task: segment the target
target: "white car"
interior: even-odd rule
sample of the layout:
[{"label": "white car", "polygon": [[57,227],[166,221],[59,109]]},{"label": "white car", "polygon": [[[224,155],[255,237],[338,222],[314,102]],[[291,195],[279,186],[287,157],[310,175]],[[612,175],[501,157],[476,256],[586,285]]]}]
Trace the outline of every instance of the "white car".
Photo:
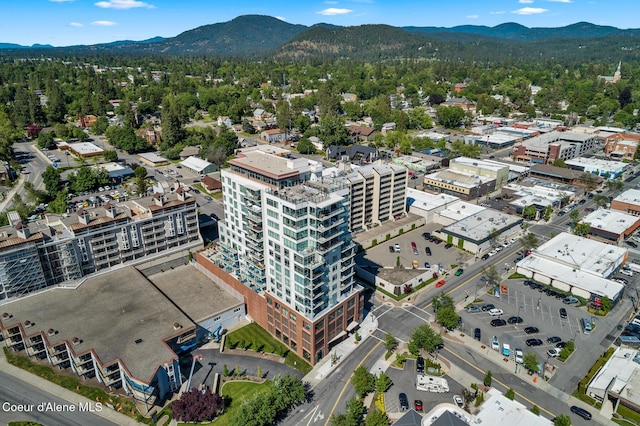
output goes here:
[{"label": "white car", "polygon": [[489,256],[493,256],[497,254],[498,252],[495,250],[493,250],[488,253]]},{"label": "white car", "polygon": [[489,314],[492,316],[498,316],[503,314],[503,310],[502,309],[494,308],[489,311]]},{"label": "white car", "polygon": [[622,269],[619,272],[624,275],[632,277],[634,274],[632,270]]},{"label": "white car", "polygon": [[498,246],[494,249],[498,252],[499,252],[503,250],[505,248],[501,246]]},{"label": "white car", "polygon": [[462,398],[458,395],[454,395],[453,398],[454,404],[455,404],[460,408],[464,408],[464,402]]},{"label": "white car", "polygon": [[556,358],[555,357],[559,356],[561,350],[558,348],[552,348],[547,351],[547,356]]},{"label": "white car", "polygon": [[518,241],[518,238],[514,237],[510,239],[510,243],[512,243],[512,244]]},{"label": "white car", "polygon": [[493,336],[491,345],[492,349],[498,351],[499,349],[499,341],[497,336]]},{"label": "white car", "polygon": [[515,352],[515,362],[521,364],[525,363],[524,362],[523,357],[523,351],[520,349],[516,349]]}]

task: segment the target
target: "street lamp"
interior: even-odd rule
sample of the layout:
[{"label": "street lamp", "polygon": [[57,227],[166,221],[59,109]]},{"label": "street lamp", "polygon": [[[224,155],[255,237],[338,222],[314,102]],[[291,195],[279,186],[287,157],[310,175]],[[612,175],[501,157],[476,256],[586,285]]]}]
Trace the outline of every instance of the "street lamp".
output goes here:
[{"label": "street lamp", "polygon": [[193,373],[196,361],[201,361],[202,359],[202,355],[198,354],[192,354],[192,365],[190,371],[187,387],[187,392],[188,390],[189,392]]}]

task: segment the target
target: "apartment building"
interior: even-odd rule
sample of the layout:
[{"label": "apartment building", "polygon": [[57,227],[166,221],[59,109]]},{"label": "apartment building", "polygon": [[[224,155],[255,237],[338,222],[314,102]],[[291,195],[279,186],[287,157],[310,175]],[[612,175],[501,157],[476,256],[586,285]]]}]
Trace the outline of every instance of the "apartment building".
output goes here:
[{"label": "apartment building", "polygon": [[0,303],[53,285],[76,282],[86,276],[124,264],[133,264],[185,253],[188,249],[201,247],[203,243],[199,233],[195,199],[187,194],[180,187],[173,194],[156,194],[152,197],[118,203],[113,202],[94,209],[81,209],[72,214],[56,215],[46,215],[45,219],[27,224],[20,222],[17,215],[10,214],[10,225],[0,228]]},{"label": "apartment building", "polygon": [[215,255],[197,257],[198,263],[224,283],[245,296],[249,315],[278,339],[313,365],[328,354],[332,346],[342,340],[356,326],[362,315],[361,287],[355,283],[355,248],[349,229],[349,201],[350,191],[347,180],[322,178],[322,164],[303,158],[294,159],[285,157],[287,151],[274,147],[257,146],[242,150],[221,174],[225,207],[225,219],[219,223],[220,245]]},{"label": "apartment building", "polygon": [[352,172],[340,179],[345,181],[349,187],[349,204],[350,210],[349,229],[355,232],[398,218],[406,213],[406,195],[408,178],[407,168],[393,165],[367,165],[356,169]]},{"label": "apartment building", "polygon": [[640,135],[636,134],[616,133],[606,137],[605,142],[604,152],[612,159],[622,160],[623,159],[631,160],[635,157],[639,141],[640,143]]},{"label": "apartment building", "polygon": [[514,160],[521,162],[550,164],[557,159],[567,160],[581,156],[592,151],[597,148],[597,138],[595,134],[572,132],[551,131],[551,132],[543,134],[530,138],[515,148],[512,154]]}]

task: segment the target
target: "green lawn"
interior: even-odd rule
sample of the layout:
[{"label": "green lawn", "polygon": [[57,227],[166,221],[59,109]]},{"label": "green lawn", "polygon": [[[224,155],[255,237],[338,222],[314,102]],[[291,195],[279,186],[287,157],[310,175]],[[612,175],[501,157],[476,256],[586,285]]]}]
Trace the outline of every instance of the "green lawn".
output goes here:
[{"label": "green lawn", "polygon": [[229,424],[229,420],[234,414],[240,405],[243,398],[249,399],[256,393],[268,389],[270,382],[268,381],[262,384],[250,382],[231,382],[224,384],[221,390],[221,394],[225,400],[225,404],[229,404],[225,409],[225,413],[213,421],[214,426],[226,426]]},{"label": "green lawn", "polygon": [[246,348],[267,353],[272,353],[285,357],[285,364],[295,368],[305,374],[311,371],[311,366],[274,338],[264,329],[256,323],[252,323],[228,334],[225,341],[225,347],[232,348]]}]

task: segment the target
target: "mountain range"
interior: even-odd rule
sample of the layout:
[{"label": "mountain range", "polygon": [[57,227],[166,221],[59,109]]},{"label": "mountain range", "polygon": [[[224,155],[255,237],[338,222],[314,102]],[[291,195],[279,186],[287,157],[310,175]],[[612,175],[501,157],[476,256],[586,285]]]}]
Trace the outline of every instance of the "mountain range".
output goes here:
[{"label": "mountain range", "polygon": [[122,40],[104,44],[57,47],[46,45],[23,46],[0,42],[0,50],[49,50],[58,54],[107,53],[189,55],[255,59],[274,58],[284,59],[345,58],[372,60],[414,57],[483,60],[497,57],[516,59],[526,57],[572,57],[577,60],[595,59],[637,61],[640,47],[640,29],[622,29],[583,22],[557,28],[531,28],[515,23],[504,23],[494,27],[467,25],[452,27],[396,27],[385,25],[366,25],[345,27],[322,23],[309,26],[288,23],[274,17],[259,15],[244,15],[227,22],[201,26],[169,38],[156,37],[141,41]]}]

